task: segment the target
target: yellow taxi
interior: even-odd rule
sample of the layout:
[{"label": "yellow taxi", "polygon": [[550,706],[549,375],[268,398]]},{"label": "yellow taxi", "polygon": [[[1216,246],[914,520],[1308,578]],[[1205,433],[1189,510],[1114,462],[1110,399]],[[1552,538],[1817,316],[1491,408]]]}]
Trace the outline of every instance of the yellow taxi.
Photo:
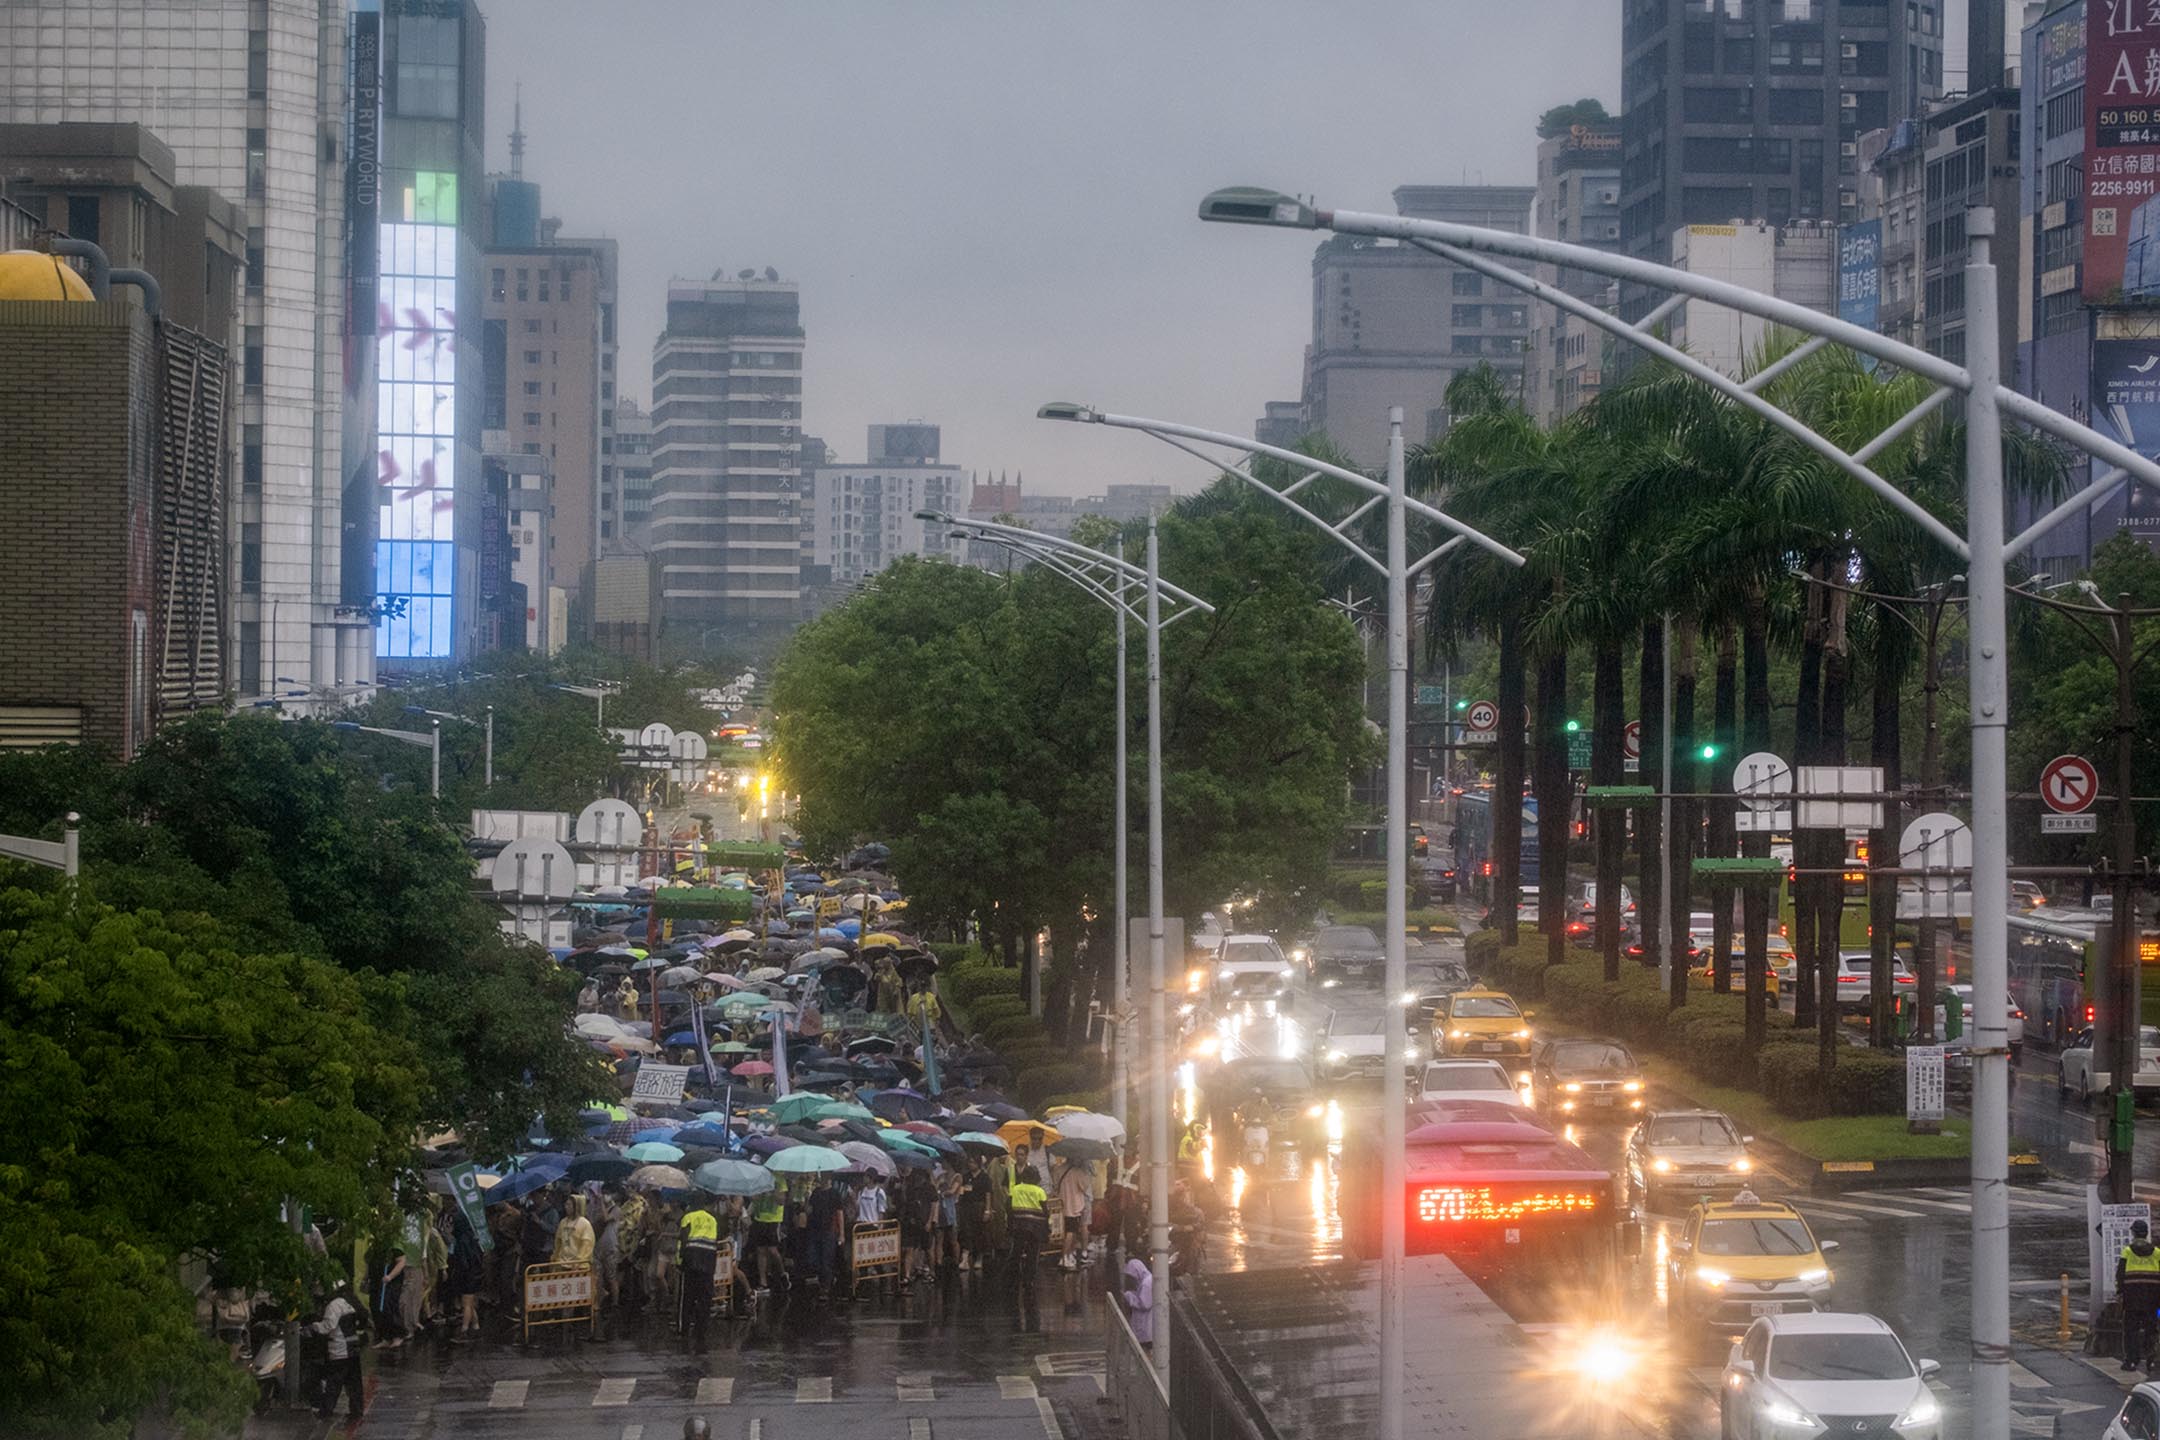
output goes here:
[{"label": "yellow taxi", "polygon": [[1475,986],[1441,998],[1432,1018],[1435,1055],[1455,1056],[1526,1057],[1531,1049],[1530,1017],[1504,992]]},{"label": "yellow taxi", "polygon": [[[1789,973],[1796,962],[1796,955],[1787,937],[1773,934],[1767,937],[1766,950],[1765,991],[1773,1000],[1780,993],[1780,970]],[[1691,973],[1693,988],[1706,990],[1714,987],[1714,970],[1711,962],[1708,940],[1706,936],[1699,952],[1690,952],[1694,963]],[[1744,989],[1745,951],[1740,938],[1736,933],[1729,960],[1733,989],[1737,991]]]},{"label": "yellow taxi", "polygon": [[1819,1242],[1800,1213],[1785,1202],[1765,1200],[1745,1189],[1728,1201],[1707,1201],[1692,1208],[1681,1236],[1674,1241],[1667,1263],[1668,1314],[1675,1325],[1739,1333],[1760,1316],[1818,1311],[1827,1303],[1834,1280],[1827,1258],[1838,1242]]}]

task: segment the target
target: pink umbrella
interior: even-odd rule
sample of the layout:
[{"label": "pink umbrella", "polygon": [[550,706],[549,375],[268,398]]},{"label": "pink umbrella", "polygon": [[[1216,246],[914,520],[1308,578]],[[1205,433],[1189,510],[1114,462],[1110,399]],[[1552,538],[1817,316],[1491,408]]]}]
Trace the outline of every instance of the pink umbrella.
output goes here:
[{"label": "pink umbrella", "polygon": [[770,1063],[760,1060],[748,1060],[740,1063],[733,1067],[731,1073],[741,1076],[752,1076],[769,1075],[773,1073],[773,1067]]}]

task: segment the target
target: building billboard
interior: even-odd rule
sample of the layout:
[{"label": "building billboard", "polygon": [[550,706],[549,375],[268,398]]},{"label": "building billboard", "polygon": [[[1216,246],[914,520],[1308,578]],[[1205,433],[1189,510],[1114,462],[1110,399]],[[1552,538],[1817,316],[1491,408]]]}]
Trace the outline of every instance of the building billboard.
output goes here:
[{"label": "building billboard", "polygon": [[[2160,457],[2160,340],[2098,339],[2093,342],[2091,397],[2092,424],[2102,433],[2148,458]],[[2113,519],[2117,528],[2160,550],[2160,493],[2133,479],[2095,521],[2096,536],[2103,518]]]},{"label": "building billboard", "polygon": [[393,193],[380,229],[381,307],[377,344],[380,520],[376,551],[376,588],[382,612],[377,623],[377,655],[386,659],[440,659],[455,653],[454,607],[460,561],[454,540],[456,474],[457,177],[454,173],[420,171]]},{"label": "building billboard", "polygon": [[2160,190],[2160,7],[2151,0],[2090,0],[2086,12],[2086,108],[2084,294],[2089,303],[2160,301],[2160,214],[2151,203]]},{"label": "building billboard", "polygon": [[1841,227],[1838,234],[1837,313],[1839,319],[1871,331],[1878,331],[1882,265],[1882,221],[1878,218]]}]

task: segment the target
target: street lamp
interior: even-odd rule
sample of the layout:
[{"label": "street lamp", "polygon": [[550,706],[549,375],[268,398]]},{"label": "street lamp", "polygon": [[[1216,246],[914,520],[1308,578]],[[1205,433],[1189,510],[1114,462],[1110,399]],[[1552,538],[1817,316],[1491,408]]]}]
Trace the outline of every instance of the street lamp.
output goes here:
[{"label": "street lamp", "polygon": [[[1466,540],[1517,566],[1524,562],[1519,553],[1428,504],[1407,497],[1402,408],[1391,409],[1386,482],[1291,451],[1226,434],[1175,423],[1106,413],[1070,402],[1054,402],[1037,411],[1040,418],[1139,430],[1219,468],[1220,460],[1193,446],[1208,445],[1243,453],[1245,465],[1265,455],[1290,462],[1308,473],[1278,491],[1240,468],[1221,466],[1323,531],[1383,576],[1387,597],[1387,655],[1389,678],[1387,725],[1387,879],[1384,995],[1400,996],[1406,988],[1408,845],[1407,815],[1410,586],[1414,577]],[[1381,1107],[1380,1301],[1383,1434],[1400,1435],[1404,1352],[1402,1313],[1403,1266],[1406,1248],[1406,1104],[1398,1089]],[[1325,518],[1295,499],[1298,490],[1324,475],[1368,495],[1343,518]],[[1411,510],[1455,533],[1412,565],[1408,558],[1406,516]],[[1406,1027],[1390,1023],[1384,1027],[1383,1085],[1400,1087],[1408,1070]],[[1386,542],[1383,559],[1351,537],[1352,526],[1374,507],[1385,505]]]},{"label": "street lamp", "polygon": [[[1113,1093],[1122,1123],[1129,1075],[1125,1041],[1125,792],[1124,624],[1131,617],[1145,627],[1148,700],[1150,1050],[1148,1122],[1151,1217],[1150,1259],[1157,1294],[1169,1295],[1170,1062],[1167,1021],[1162,796],[1160,631],[1189,613],[1213,611],[1214,606],[1159,578],[1156,526],[1150,518],[1143,569],[1115,555],[1055,536],[995,522],[956,518],[943,512],[919,511],[915,516],[1014,550],[1052,568],[1116,611],[1119,618],[1117,786],[1117,956],[1112,995],[1120,1016],[1113,1034]],[[1159,1372],[1168,1374],[1167,1329],[1157,1329],[1154,1359]],[[1165,594],[1178,609],[1165,618],[1161,601]],[[1142,604],[1136,613],[1136,588]]]},{"label": "street lamp", "polygon": [[[1971,1328],[1974,1357],[1973,1433],[1988,1440],[2007,1440],[2009,1422],[2007,924],[2007,648],[2005,563],[2062,520],[2105,499],[2130,478],[2160,486],[2160,464],[2001,384],[1993,210],[1982,206],[1966,211],[1967,362],[1964,366],[1799,304],[1710,277],[1569,243],[1468,225],[1378,213],[1325,210],[1277,191],[1241,187],[1215,191],[1199,203],[1200,219],[1395,239],[1516,290],[1658,358],[1727,398],[1866,486],[1965,563],[1969,584],[1974,1009]],[[1934,391],[1865,444],[1849,452],[1761,394],[1774,374],[1833,342],[1934,384]],[[1964,397],[1967,535],[1962,535],[1871,468],[1870,462],[1952,396]],[[2107,463],[2107,473],[2006,540],[2001,426],[2004,415]],[[1810,337],[1793,352],[1745,382],[1726,376],[1652,333],[1658,322],[1692,301],[1749,315]],[[1662,292],[1666,298],[1632,323],[1494,258],[1583,271]],[[1400,1440],[1402,1372],[1382,1338],[1382,1440]]]},{"label": "street lamp", "polygon": [[440,719],[431,721],[431,730],[427,733],[364,725],[348,721],[332,722],[332,728],[344,731],[379,735],[407,744],[429,749],[431,753],[431,796],[440,799],[441,757],[440,745],[441,725]]},{"label": "street lamp", "polygon": [[494,736],[493,732],[494,706],[490,703],[486,708],[485,722],[476,722],[465,716],[411,705],[403,707],[405,714],[429,716],[437,720],[449,720],[468,725],[484,725],[485,739],[484,762],[484,784],[491,788],[493,783],[493,762]]},{"label": "street lamp", "polygon": [[557,682],[550,687],[596,699],[596,723],[600,729],[605,730],[604,710],[606,697],[620,687],[612,682],[601,682],[585,685]]}]

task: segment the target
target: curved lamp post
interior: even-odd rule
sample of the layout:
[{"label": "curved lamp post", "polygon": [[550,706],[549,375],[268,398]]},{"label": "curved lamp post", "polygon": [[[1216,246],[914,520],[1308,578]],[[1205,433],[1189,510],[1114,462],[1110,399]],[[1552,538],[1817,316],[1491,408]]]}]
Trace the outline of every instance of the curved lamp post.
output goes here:
[{"label": "curved lamp post", "polygon": [[437,721],[448,720],[463,724],[483,726],[484,732],[484,784],[491,789],[493,782],[494,721],[494,706],[490,703],[486,708],[484,721],[475,721],[465,716],[414,705],[404,706],[404,714],[430,717]]},{"label": "curved lamp post", "polygon": [[[1967,564],[1970,597],[1974,1008],[1971,1320],[1974,1382],[1973,1433],[1982,1440],[2007,1440],[2011,1415],[2008,1276],[2007,775],[2006,562],[2062,520],[2105,499],[2131,477],[2160,485],[2160,464],[2002,384],[1992,208],[1967,210],[1967,365],[1959,365],[1837,318],[1724,281],[1578,245],[1460,224],[1377,213],[1326,210],[1273,190],[1238,187],[1212,192],[1198,206],[1201,220],[1391,238],[1442,258],[1552,306],[1664,361],[1750,411],[1874,491]],[[1762,396],[1762,388],[1791,365],[1833,342],[1934,382],[1930,394],[1861,447],[1849,452]],[[1870,467],[1869,462],[1955,394],[1964,399],[1967,533],[1962,536]],[[2005,415],[2111,466],[2099,479],[2006,541],[2000,428]],[[1690,301],[1731,309],[1809,336],[1791,353],[1744,381],[1725,376],[1650,332],[1659,321]],[[1507,261],[1582,270],[1653,289],[1666,297],[1639,322],[1627,322],[1513,267]],[[1381,1440],[1398,1440],[1402,1433],[1401,1313],[1382,1308]]]},{"label": "curved lamp post", "polygon": [[[1519,567],[1522,555],[1429,504],[1406,496],[1402,408],[1391,409],[1386,482],[1288,450],[1233,435],[1178,423],[1110,413],[1070,402],[1054,402],[1040,408],[1038,418],[1109,426],[1146,433],[1249,484],[1320,529],[1379,574],[1387,592],[1388,740],[1386,933],[1384,994],[1393,1002],[1406,989],[1408,832],[1406,812],[1410,586],[1415,576],[1462,543],[1472,543]],[[1380,1300],[1383,1428],[1392,1403],[1396,1436],[1400,1434],[1400,1378],[1403,1366],[1402,1282],[1406,1239],[1406,1104],[1397,1098],[1381,1104]],[[1366,496],[1339,519],[1322,515],[1297,498],[1300,491],[1324,476]],[[1408,560],[1406,518],[1412,512],[1455,533],[1414,563]],[[1384,1027],[1383,1085],[1402,1083],[1408,1067],[1406,1026],[1390,1023]],[[1300,479],[1277,490],[1241,467],[1263,457],[1283,460],[1306,471]],[[1385,552],[1377,556],[1352,536],[1353,527],[1374,508],[1385,506]],[[1244,458],[1231,466],[1200,446],[1232,451]],[[1159,1294],[1169,1294],[1163,1278],[1158,1275]]]},{"label": "curved lamp post", "polygon": [[[1003,545],[1054,569],[1117,612],[1119,620],[1117,787],[1117,954],[1112,996],[1120,1014],[1113,1035],[1113,1090],[1121,1113],[1130,1070],[1125,1037],[1125,799],[1124,628],[1128,618],[1141,624],[1145,634],[1148,715],[1149,1041],[1147,1131],[1150,1179],[1150,1260],[1157,1295],[1169,1295],[1170,1062],[1167,1019],[1162,809],[1161,692],[1160,632],[1183,615],[1213,611],[1214,606],[1160,579],[1155,524],[1150,518],[1143,567],[1135,567],[1121,557],[1063,538],[1000,523],[956,518],[942,512],[920,511],[916,518],[947,525],[956,533]],[[1158,1370],[1168,1375],[1167,1329],[1157,1329],[1154,1357]],[[1165,616],[1164,598],[1175,608]]]},{"label": "curved lamp post", "polygon": [[417,747],[429,749],[431,753],[431,796],[440,799],[440,748],[441,720],[432,720],[430,732],[421,732],[366,725],[348,721],[332,722],[331,728],[343,731],[378,735]]}]

